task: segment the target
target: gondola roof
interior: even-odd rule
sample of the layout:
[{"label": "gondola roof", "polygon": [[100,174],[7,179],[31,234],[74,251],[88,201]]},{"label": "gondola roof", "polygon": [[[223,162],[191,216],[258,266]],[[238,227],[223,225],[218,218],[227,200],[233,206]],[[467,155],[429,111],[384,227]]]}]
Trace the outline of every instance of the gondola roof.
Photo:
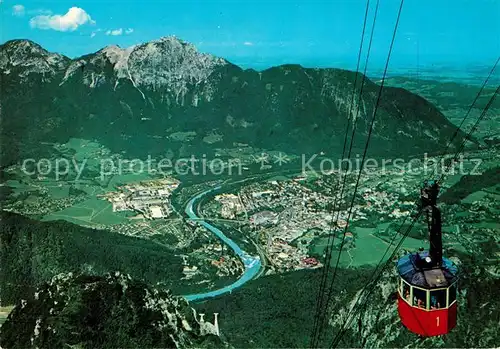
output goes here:
[{"label": "gondola roof", "polygon": [[458,269],[456,265],[447,258],[442,258],[441,267],[435,268],[425,268],[425,262],[429,257],[428,251],[424,251],[424,252],[409,254],[398,260],[397,265],[397,269],[400,276],[407,282],[412,285],[428,289],[434,288],[447,287],[455,282],[458,278]]}]

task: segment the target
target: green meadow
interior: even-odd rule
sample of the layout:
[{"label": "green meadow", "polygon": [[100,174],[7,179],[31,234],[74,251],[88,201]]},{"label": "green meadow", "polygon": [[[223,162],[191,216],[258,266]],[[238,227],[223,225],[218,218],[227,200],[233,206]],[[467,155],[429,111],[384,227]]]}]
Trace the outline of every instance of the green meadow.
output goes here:
[{"label": "green meadow", "polygon": [[64,209],[60,211],[49,214],[42,219],[46,221],[57,220],[65,220],[76,224],[93,225],[106,225],[119,224],[127,220],[127,213],[115,212],[112,211],[112,204],[104,200],[96,198],[92,198],[78,204]]},{"label": "green meadow", "polygon": [[[377,265],[381,260],[383,256],[385,261],[394,250],[394,245],[400,241],[400,237],[396,238],[394,244],[390,245],[389,240],[387,241],[374,234],[380,230],[385,230],[389,228],[390,223],[384,223],[375,228],[368,228],[356,227],[351,230],[357,235],[354,242],[355,247],[351,247],[342,251],[339,263],[340,267],[357,267],[367,265]],[[310,250],[313,255],[323,255],[325,251],[328,241],[328,237],[321,237],[314,240],[311,245]],[[402,248],[414,251],[421,247],[425,247],[427,242],[409,237],[408,237],[402,243]],[[332,251],[331,266],[335,266],[339,253],[338,246],[342,238],[335,237],[335,244],[337,249]],[[346,246],[351,245],[346,243]]]}]

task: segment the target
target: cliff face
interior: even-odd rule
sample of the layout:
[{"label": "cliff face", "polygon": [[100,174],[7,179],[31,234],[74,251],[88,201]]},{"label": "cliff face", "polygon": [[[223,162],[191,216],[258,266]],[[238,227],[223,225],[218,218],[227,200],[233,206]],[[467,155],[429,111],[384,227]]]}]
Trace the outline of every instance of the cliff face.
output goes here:
[{"label": "cliff face", "polygon": [[159,291],[120,273],[110,274],[103,277],[74,274],[59,274],[36,291],[32,299],[22,300],[14,309],[2,327],[0,338],[0,345],[4,348],[49,348],[61,348],[67,346],[73,346],[85,348],[136,347],[157,347],[174,348],[207,347],[217,348],[226,346],[216,335],[214,327],[204,322],[200,322],[200,318],[184,299],[173,296],[167,291]]},{"label": "cliff face", "polygon": [[[258,148],[301,153],[325,151],[334,155],[342,147],[345,127],[358,117],[356,150],[363,148],[380,86],[367,79],[359,98],[362,76],[357,74],[356,97],[352,97],[356,73],[338,69],[307,69],[297,65],[284,65],[260,72],[242,69],[223,59],[198,52],[193,45],[173,37],[166,38],[127,48],[109,46],[97,52],[73,60],[58,54],[48,52],[35,43],[24,40],[10,41],[0,46],[0,70],[2,94],[2,148],[3,164],[8,164],[34,151],[40,141],[65,141],[70,137],[96,138],[111,149],[145,157],[144,153],[163,154],[170,149],[178,157],[194,152],[209,153],[218,148],[234,147],[234,143],[245,143]],[[434,106],[422,98],[403,89],[386,87],[383,92],[372,137],[371,153],[416,153],[444,148],[455,128]],[[170,135],[178,132],[191,132],[193,139],[180,141]],[[214,142],[206,141],[207,137],[214,134],[221,136]]]}]

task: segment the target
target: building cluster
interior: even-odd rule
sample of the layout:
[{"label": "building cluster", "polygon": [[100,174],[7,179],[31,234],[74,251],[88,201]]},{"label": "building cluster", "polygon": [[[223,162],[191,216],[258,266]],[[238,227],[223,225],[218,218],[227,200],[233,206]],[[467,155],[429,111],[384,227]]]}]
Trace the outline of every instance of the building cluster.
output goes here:
[{"label": "building cluster", "polygon": [[278,238],[274,238],[269,240],[264,249],[265,251],[272,269],[279,272],[284,271],[304,269],[309,269],[321,267],[322,265],[316,258],[308,256],[307,248],[302,246],[297,247],[282,239]]},{"label": "building cluster", "polygon": [[358,218],[363,219],[365,218],[367,213],[378,213],[390,211],[387,217],[394,218],[406,217],[410,215],[409,209],[414,207],[416,203],[407,201],[400,202],[399,197],[400,196],[392,192],[381,191],[370,188],[365,188],[362,192],[361,196],[364,204],[360,205],[359,209]]},{"label": "building cluster", "polygon": [[[309,245],[317,237],[331,232],[339,234],[347,228],[345,248],[355,248],[355,237],[347,225],[351,197],[335,198],[339,193],[334,190],[336,186],[332,184],[332,177],[324,176],[315,181],[313,188],[302,176],[291,180],[254,183],[242,188],[238,194],[226,194],[225,200],[219,199],[221,206],[219,214],[229,218],[227,212],[231,212],[235,215],[244,211],[248,212],[248,234],[256,234],[263,250],[271,265],[278,270],[290,270],[316,267],[321,264],[310,256]],[[362,224],[378,224],[371,221],[375,215],[389,219],[396,219],[410,215],[410,211],[414,206],[413,202],[399,200],[399,193],[388,191],[378,185],[376,174],[362,180],[351,213],[349,221],[353,223],[366,221]],[[346,193],[351,193],[353,188],[348,181]],[[336,211],[332,213],[332,204],[337,200]],[[312,230],[315,234],[308,234]],[[384,216],[381,212],[387,212]]]},{"label": "building cluster", "polygon": [[211,267],[216,269],[216,273],[219,277],[232,276],[238,276],[242,274],[244,270],[244,267],[241,261],[236,255],[219,243],[206,243],[199,248],[193,251],[189,256],[184,258],[184,263],[183,272],[186,278],[192,278],[197,275],[206,271],[206,267]]},{"label": "building cluster", "polygon": [[170,177],[165,179],[159,179],[127,184],[118,188],[118,192],[111,192],[104,195],[106,199],[112,203],[113,207],[113,212],[132,210],[141,213],[145,218],[156,219],[168,217],[172,211],[170,200],[171,194],[181,183],[177,180]]},{"label": "building cluster", "polygon": [[146,220],[139,217],[137,218],[132,218],[122,223],[116,224],[99,226],[99,228],[115,232],[123,235],[155,240],[167,244],[170,248],[179,249],[183,249],[189,246],[193,240],[193,229],[184,222],[181,218],[177,219],[161,220]]},{"label": "building cluster", "polygon": [[[266,183],[253,184],[243,188],[239,194],[244,210],[250,212],[249,219],[249,230],[258,232],[263,251],[270,263],[272,269],[283,271],[319,267],[321,263],[309,255],[307,245],[293,243],[298,239],[306,239],[313,240],[313,236],[304,236],[305,232],[313,227],[323,231],[331,226],[329,221],[325,219],[321,213],[317,211],[317,207],[322,204],[326,205],[328,201],[327,197],[302,185],[300,179],[295,181],[273,181]],[[339,219],[339,225],[346,221]],[[221,214],[225,207],[221,206]]]},{"label": "building cluster", "polygon": [[257,212],[250,217],[249,216],[249,221],[251,225],[256,227],[263,226],[261,227],[271,226],[277,224],[279,220],[278,217],[280,216],[276,213],[268,210],[263,210],[265,211],[261,211]]},{"label": "building cluster", "polygon": [[215,200],[221,204],[221,210],[220,214],[222,218],[229,219],[233,219],[239,214],[244,212],[244,207],[241,200],[238,195],[230,194],[223,194],[215,196]]},{"label": "building cluster", "polygon": [[3,210],[25,215],[43,215],[61,211],[69,207],[79,204],[85,200],[85,196],[81,195],[77,196],[70,196],[59,198],[54,198],[48,194],[48,192],[45,188],[30,195],[28,200],[20,201],[14,201],[10,203],[3,204],[2,208]]}]

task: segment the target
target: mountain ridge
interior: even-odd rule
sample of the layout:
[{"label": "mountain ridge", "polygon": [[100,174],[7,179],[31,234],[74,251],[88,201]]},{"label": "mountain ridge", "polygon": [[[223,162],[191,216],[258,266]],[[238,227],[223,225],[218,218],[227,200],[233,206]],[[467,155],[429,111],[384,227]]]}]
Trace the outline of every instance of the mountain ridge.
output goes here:
[{"label": "mountain ridge", "polygon": [[[2,134],[16,151],[4,151],[6,143],[2,147],[2,154],[8,165],[29,153],[34,144],[46,139],[56,142],[64,142],[70,137],[94,138],[118,153],[123,150],[133,156],[145,157],[144,149],[153,155],[172,151],[177,158],[196,153],[214,154],[219,148],[232,148],[235,143],[245,143],[258,150],[286,150],[297,153],[339,153],[347,124],[357,119],[357,130],[354,151],[363,149],[380,87],[360,73],[334,68],[304,68],[299,65],[282,65],[260,72],[250,69],[245,70],[222,58],[198,52],[195,46],[173,37],[164,38],[126,48],[108,46],[94,53],[68,60],[45,50],[58,69],[48,65],[38,50],[12,50],[12,44],[0,46],[0,75],[2,79]],[[403,89],[383,87],[370,147],[372,154],[431,152],[445,148],[449,138],[456,129],[436,107],[422,98]],[[194,132],[194,139],[183,142],[170,141],[168,135],[176,132]],[[28,62],[27,66],[16,66],[16,71],[10,71],[5,62],[12,62],[12,51],[18,55],[17,60]],[[213,133],[221,134],[220,140],[212,145],[204,141],[205,137]],[[26,126],[34,123],[39,127],[35,130]],[[24,47],[25,43],[18,41],[17,45]]]}]

